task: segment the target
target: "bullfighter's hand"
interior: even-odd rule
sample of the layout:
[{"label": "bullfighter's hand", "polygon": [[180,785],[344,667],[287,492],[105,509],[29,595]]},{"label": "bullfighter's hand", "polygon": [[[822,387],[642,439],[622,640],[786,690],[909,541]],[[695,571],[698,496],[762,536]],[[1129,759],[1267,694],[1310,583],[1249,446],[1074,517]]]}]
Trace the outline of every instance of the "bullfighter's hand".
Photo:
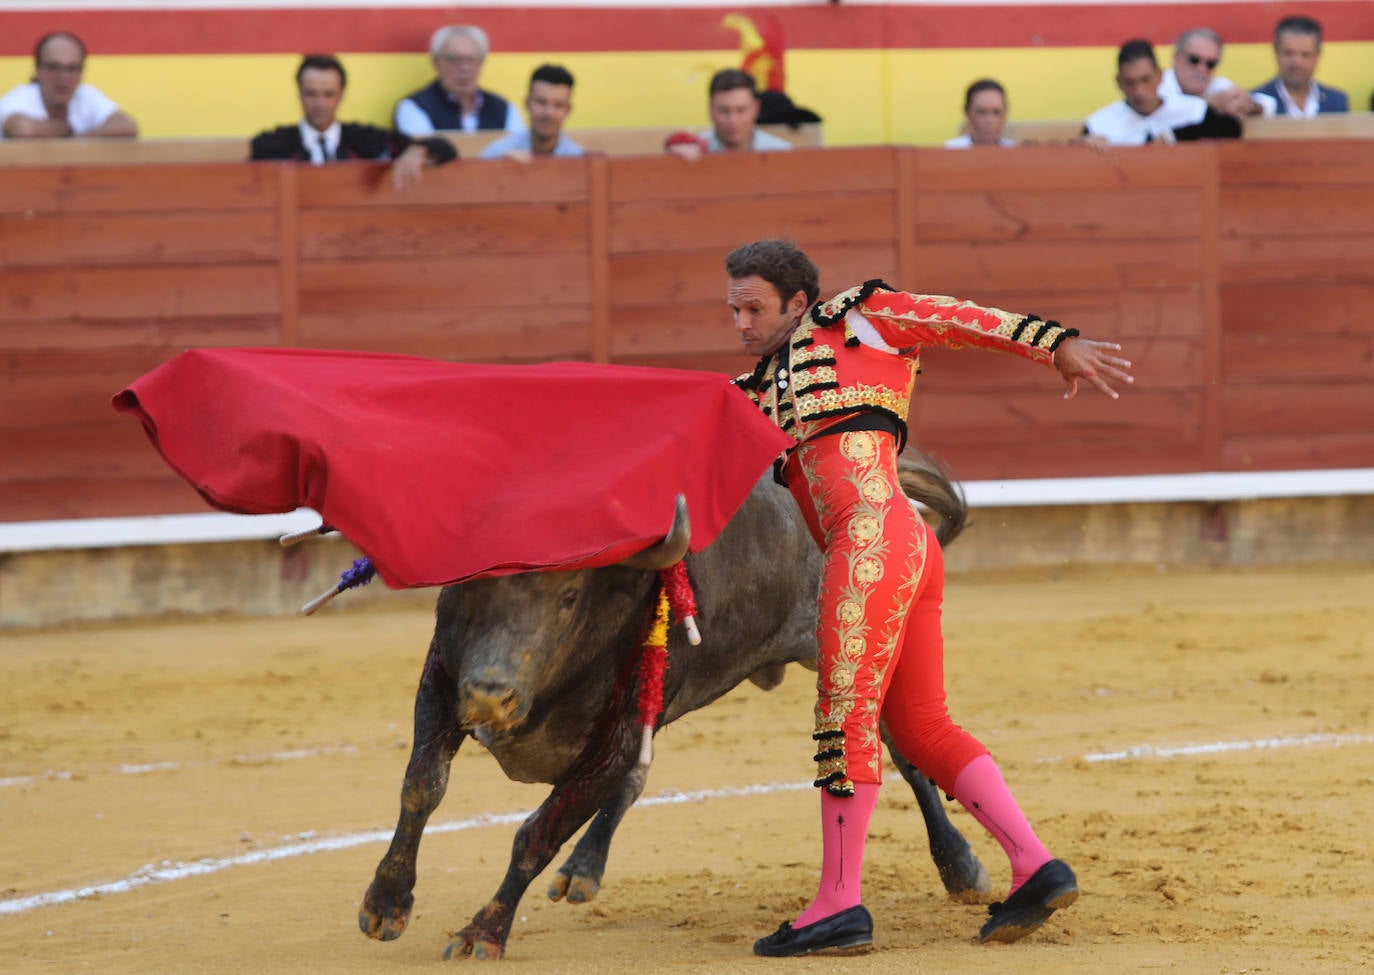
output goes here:
[{"label": "bullfighter's hand", "polygon": [[1120,396],[1108,381],[1130,384],[1134,382],[1134,376],[1128,371],[1131,367],[1130,361],[1110,354],[1122,350],[1119,344],[1089,340],[1073,337],[1061,342],[1054,354],[1053,363],[1067,384],[1064,399],[1072,398],[1077,393],[1078,381],[1082,379],[1113,399]]}]

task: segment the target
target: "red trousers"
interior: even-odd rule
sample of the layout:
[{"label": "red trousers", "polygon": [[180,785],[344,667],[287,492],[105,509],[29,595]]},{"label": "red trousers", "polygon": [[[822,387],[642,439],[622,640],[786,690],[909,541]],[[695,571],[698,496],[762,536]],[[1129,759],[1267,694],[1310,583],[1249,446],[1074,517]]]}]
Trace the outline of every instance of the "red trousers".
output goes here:
[{"label": "red trousers", "polygon": [[942,552],[934,534],[902,491],[898,480],[896,446],[891,434],[875,431],[854,431],[818,437],[799,446],[788,463],[788,483],[825,558],[818,617],[819,666],[816,723],[818,785],[837,795],[851,795],[853,783],[881,783],[882,765],[880,717],[903,755],[948,794],[960,770],[988,750],[949,719],[944,691],[941,616],[944,577]]}]

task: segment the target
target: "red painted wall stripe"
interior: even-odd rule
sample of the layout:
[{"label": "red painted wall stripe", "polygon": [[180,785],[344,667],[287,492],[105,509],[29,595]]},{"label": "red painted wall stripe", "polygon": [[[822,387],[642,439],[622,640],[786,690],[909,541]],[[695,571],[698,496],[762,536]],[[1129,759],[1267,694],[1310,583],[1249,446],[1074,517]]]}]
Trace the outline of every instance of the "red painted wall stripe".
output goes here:
[{"label": "red painted wall stripe", "polygon": [[739,7],[657,9],[631,8],[466,8],[459,14],[424,8],[114,11],[44,13],[10,12],[0,13],[0,56],[29,55],[38,36],[55,29],[71,30],[83,38],[94,55],[344,52],[413,52],[425,49],[430,32],[444,23],[466,21],[488,29],[495,51],[507,52],[681,51],[731,49],[737,44],[737,34],[718,26],[725,13],[742,12],[756,17],[775,16],[782,24],[789,49],[952,48],[1115,46],[1133,36],[1168,45],[1182,30],[1199,25],[1213,26],[1228,43],[1267,42],[1278,18],[1306,11],[1322,21],[1328,41],[1374,41],[1374,4],[1367,0],[1337,0],[1318,4],[1253,3],[1050,5],[877,6]]}]

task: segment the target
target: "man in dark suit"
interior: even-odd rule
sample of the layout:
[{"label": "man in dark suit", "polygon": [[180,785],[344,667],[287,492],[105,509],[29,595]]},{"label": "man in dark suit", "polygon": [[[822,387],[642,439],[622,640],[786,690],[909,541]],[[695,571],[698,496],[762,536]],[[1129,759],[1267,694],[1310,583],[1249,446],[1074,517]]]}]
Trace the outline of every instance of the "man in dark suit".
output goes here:
[{"label": "man in dark suit", "polygon": [[1266,116],[1281,115],[1308,117],[1328,113],[1344,113],[1349,111],[1348,97],[1344,91],[1316,83],[1314,76],[1323,41],[1322,28],[1316,20],[1302,15],[1282,19],[1276,26],[1273,45],[1278,69],[1278,76],[1253,92],[1254,99]]},{"label": "man in dark suit", "polygon": [[340,61],[334,56],[317,54],[303,58],[296,75],[303,116],[299,123],[264,131],[252,139],[249,157],[254,160],[296,160],[316,165],[349,159],[394,160],[391,171],[393,183],[399,190],[416,183],[426,162],[438,165],[455,159],[458,153],[449,141],[441,137],[413,139],[390,130],[363,123],[339,123],[337,116],[346,84],[346,74]]}]

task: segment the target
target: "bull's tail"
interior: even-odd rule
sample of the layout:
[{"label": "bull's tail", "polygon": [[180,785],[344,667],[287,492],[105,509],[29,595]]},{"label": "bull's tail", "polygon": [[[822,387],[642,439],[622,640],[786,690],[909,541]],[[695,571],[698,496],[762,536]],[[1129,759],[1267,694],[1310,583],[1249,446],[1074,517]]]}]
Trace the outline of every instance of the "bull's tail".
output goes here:
[{"label": "bull's tail", "polygon": [[909,445],[899,457],[899,482],[908,496],[938,515],[940,521],[936,534],[941,546],[948,546],[964,529],[968,512],[966,500],[961,487],[950,480],[942,466],[936,460]]}]

